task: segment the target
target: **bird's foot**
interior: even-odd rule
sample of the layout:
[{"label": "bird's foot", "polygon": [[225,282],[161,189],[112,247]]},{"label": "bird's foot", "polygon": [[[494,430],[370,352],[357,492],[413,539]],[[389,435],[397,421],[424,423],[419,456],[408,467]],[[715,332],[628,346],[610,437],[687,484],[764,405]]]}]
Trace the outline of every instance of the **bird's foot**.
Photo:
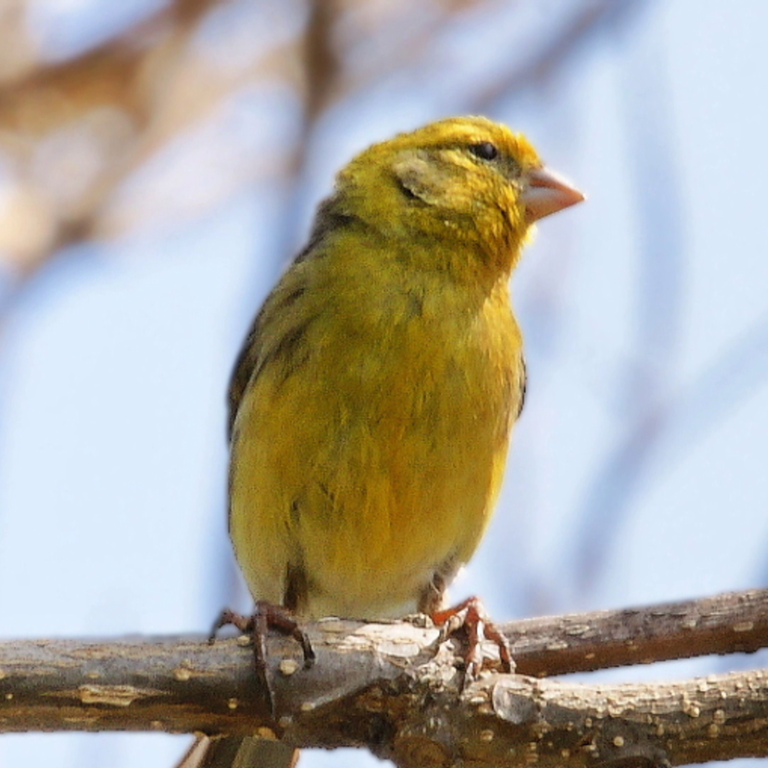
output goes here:
[{"label": "bird's foot", "polygon": [[253,645],[255,671],[261,689],[264,693],[264,702],[271,715],[275,715],[274,697],[267,676],[267,657],[266,640],[269,629],[275,629],[285,635],[293,637],[302,647],[305,668],[311,667],[315,660],[315,654],[308,637],[289,610],[283,607],[264,601],[256,601],[253,614],[248,617],[225,608],[213,626],[209,638],[209,643],[213,643],[219,630],[230,625],[236,627],[240,632],[251,636]]},{"label": "bird's foot", "polygon": [[264,601],[256,601],[253,614],[248,617],[225,608],[213,626],[208,641],[213,642],[219,630],[231,624],[241,632],[252,636],[254,644],[254,652],[257,669],[264,669],[266,665],[266,637],[269,629],[275,629],[284,635],[293,637],[302,647],[305,668],[311,667],[315,660],[315,654],[308,637],[290,611],[282,606]]},{"label": "bird's foot", "polygon": [[441,641],[446,640],[460,630],[465,630],[468,636],[467,647],[464,657],[466,682],[476,680],[482,668],[483,660],[480,633],[482,625],[482,634],[484,638],[495,643],[498,648],[502,670],[510,674],[515,667],[507,640],[488,616],[479,598],[471,597],[448,609],[432,612],[431,617],[434,623],[441,628]]}]

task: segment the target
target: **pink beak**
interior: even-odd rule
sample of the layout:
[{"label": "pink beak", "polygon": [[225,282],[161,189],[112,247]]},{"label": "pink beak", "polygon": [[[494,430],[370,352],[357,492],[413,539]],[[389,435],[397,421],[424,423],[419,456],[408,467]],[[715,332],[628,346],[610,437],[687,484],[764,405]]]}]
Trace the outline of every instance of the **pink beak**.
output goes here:
[{"label": "pink beak", "polygon": [[525,205],[527,219],[530,223],[578,203],[585,199],[585,195],[556,173],[545,167],[541,167],[528,172],[523,176],[527,181],[521,198]]}]

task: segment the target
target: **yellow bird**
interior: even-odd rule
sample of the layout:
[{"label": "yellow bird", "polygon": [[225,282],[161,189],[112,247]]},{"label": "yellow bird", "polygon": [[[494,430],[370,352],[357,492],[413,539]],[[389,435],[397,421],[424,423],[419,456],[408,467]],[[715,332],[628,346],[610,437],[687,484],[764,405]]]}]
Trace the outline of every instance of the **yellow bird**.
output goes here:
[{"label": "yellow bird", "polygon": [[236,363],[229,391],[231,455],[229,529],[239,565],[254,598],[282,605],[307,620],[330,615],[364,619],[392,618],[419,611],[432,614],[440,608],[447,583],[474,552],[489,521],[502,481],[511,429],[524,404],[526,374],[521,333],[510,306],[509,280],[534,221],[583,200],[583,195],[543,165],[529,141],[505,127],[479,116],[442,120],[367,148],[338,173],[334,193],[320,205],[309,241],[258,311]]}]

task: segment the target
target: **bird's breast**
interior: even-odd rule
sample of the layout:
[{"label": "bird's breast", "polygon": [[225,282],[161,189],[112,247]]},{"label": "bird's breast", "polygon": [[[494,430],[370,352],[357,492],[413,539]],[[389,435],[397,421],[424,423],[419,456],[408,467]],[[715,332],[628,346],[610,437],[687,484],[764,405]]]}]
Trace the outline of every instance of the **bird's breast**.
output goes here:
[{"label": "bird's breast", "polygon": [[509,307],[506,285],[500,285],[498,292],[481,300],[430,294],[427,290],[377,291],[364,303],[338,299],[303,328],[301,364],[287,376],[265,369],[246,396],[238,420],[232,488],[232,533],[239,559],[254,593],[277,601],[287,565],[300,567],[307,577],[309,613],[367,617],[387,616],[413,601],[445,561],[466,562],[479,542],[498,492],[505,461],[510,425],[517,408],[522,372],[520,334]]}]

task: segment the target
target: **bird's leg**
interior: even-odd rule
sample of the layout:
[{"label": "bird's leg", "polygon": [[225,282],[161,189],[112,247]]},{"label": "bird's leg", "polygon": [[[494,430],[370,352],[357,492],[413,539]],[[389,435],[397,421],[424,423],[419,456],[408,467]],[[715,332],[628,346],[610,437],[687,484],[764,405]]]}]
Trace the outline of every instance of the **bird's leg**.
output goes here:
[{"label": "bird's leg", "polygon": [[497,645],[503,672],[511,673],[515,668],[507,640],[488,616],[482,603],[477,597],[471,597],[448,609],[431,611],[430,615],[434,623],[441,627],[442,641],[464,628],[468,636],[467,649],[464,656],[467,681],[476,679],[482,668],[483,661],[480,640],[480,628],[482,624],[483,636]]},{"label": "bird's leg", "polygon": [[265,601],[256,601],[253,615],[245,616],[225,608],[213,626],[208,641],[213,642],[219,630],[231,624],[244,634],[251,634],[254,640],[254,650],[257,668],[264,669],[266,665],[266,636],[269,629],[276,629],[282,634],[293,637],[302,647],[305,668],[309,668],[314,664],[315,654],[308,637],[289,610],[284,607]]},{"label": "bird's leg", "polygon": [[257,677],[261,685],[261,689],[266,692],[266,702],[270,712],[274,716],[274,701],[271,688],[266,675],[267,657],[266,638],[270,628],[275,629],[285,635],[293,637],[302,647],[305,668],[311,667],[315,660],[315,654],[308,637],[288,609],[265,601],[256,601],[253,614],[248,617],[225,608],[213,626],[209,638],[210,643],[214,642],[216,635],[221,628],[230,625],[235,626],[240,632],[251,635],[254,649],[254,664]]},{"label": "bird's leg", "polygon": [[308,670],[314,663],[316,658],[314,650],[307,635],[301,628],[293,614],[288,608],[263,601],[256,601],[255,616],[263,616],[265,629],[272,628],[277,630],[282,634],[292,637],[301,645],[304,659],[304,667]]},{"label": "bird's leg", "polygon": [[514,669],[515,665],[506,639],[490,619],[480,599],[473,596],[448,609],[442,608],[447,586],[458,570],[458,565],[455,558],[449,558],[435,570],[429,583],[423,588],[418,600],[418,610],[432,619],[433,623],[441,628],[440,643],[462,629],[466,629],[468,637],[467,649],[464,656],[465,666],[465,681],[475,680],[483,667],[482,651],[480,643],[480,625],[482,625],[483,636],[497,645],[503,672],[511,673]]}]

